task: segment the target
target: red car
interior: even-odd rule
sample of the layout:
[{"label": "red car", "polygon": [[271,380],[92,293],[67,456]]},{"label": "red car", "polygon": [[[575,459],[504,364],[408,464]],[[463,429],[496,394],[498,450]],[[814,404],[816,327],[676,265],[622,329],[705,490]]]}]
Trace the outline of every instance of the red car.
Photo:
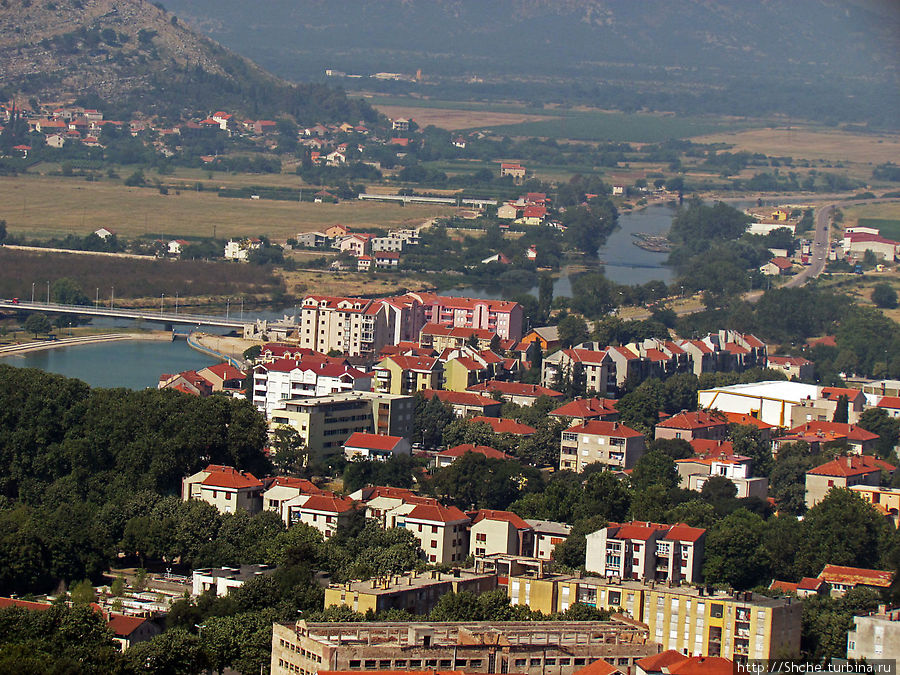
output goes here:
[{"label": "red car", "polygon": [[12,300],[12,304],[19,304],[19,299],[17,298],[13,298]]}]

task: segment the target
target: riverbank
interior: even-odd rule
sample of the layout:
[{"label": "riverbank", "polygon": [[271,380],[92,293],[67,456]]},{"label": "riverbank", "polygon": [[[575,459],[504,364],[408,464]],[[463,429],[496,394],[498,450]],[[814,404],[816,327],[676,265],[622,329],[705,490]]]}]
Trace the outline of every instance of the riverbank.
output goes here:
[{"label": "riverbank", "polygon": [[198,332],[193,332],[189,341],[189,346],[207,354],[213,354],[226,358],[232,358],[243,362],[243,352],[253,346],[262,346],[262,341]]},{"label": "riverbank", "polygon": [[0,347],[0,357],[25,354],[29,353],[82,345],[129,340],[160,341],[172,341],[172,334],[167,331],[152,331],[154,332],[130,333],[113,333],[83,336],[51,340],[34,341],[4,346]]}]

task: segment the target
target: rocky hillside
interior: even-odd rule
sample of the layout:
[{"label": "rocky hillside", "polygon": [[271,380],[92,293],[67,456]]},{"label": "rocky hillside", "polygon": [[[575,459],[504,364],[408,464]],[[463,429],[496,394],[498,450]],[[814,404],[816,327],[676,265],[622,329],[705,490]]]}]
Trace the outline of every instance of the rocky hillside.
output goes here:
[{"label": "rocky hillside", "polygon": [[290,85],[179,22],[176,16],[145,0],[0,0],[0,96],[36,97],[47,101],[60,97],[93,95],[122,107],[177,116],[183,111],[216,109],[222,106],[248,115],[292,112],[299,117],[357,119],[372,118],[372,111],[327,88]]}]

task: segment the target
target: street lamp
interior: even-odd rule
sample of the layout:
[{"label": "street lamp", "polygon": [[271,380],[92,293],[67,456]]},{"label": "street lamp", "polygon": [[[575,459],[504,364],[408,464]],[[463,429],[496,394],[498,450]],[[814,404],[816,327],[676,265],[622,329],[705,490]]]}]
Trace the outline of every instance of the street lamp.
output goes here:
[{"label": "street lamp", "polygon": [[230,305],[230,298],[226,298],[226,321],[229,317]]},{"label": "street lamp", "polygon": [[49,280],[46,282],[47,286],[47,303],[49,306],[50,302],[50,284]]},{"label": "street lamp", "polygon": [[114,308],[114,286],[111,287],[111,292],[110,309]]},{"label": "street lamp", "polygon": [[175,295],[175,313],[177,316],[178,310],[178,292],[176,292]]},{"label": "street lamp", "polygon": [[32,282],[32,287],[31,302],[34,303],[35,299],[35,282]]},{"label": "street lamp", "polygon": [[164,306],[164,293],[161,293],[161,297],[160,314],[163,314]]}]

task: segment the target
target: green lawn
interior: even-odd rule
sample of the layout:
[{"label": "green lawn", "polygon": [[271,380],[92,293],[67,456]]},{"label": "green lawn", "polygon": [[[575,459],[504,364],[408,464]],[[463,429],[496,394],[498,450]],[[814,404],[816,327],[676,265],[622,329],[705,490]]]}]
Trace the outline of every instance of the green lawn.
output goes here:
[{"label": "green lawn", "polygon": [[870,218],[859,218],[858,223],[859,226],[870,227],[879,229],[882,237],[896,241],[900,240],[900,220],[892,219]]}]

